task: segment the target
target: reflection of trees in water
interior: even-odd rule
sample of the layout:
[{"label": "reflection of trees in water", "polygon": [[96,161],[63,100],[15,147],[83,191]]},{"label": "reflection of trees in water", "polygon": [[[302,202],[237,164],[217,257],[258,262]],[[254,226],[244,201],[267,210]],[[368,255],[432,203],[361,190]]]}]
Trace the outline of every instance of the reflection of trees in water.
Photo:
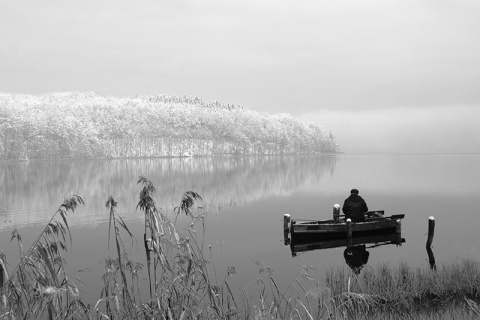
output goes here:
[{"label": "reflection of trees in water", "polygon": [[140,188],[136,183],[140,174],[148,177],[155,185],[157,189],[156,198],[162,208],[169,213],[178,204],[183,193],[188,190],[194,190],[202,195],[208,210],[212,211],[221,210],[251,202],[263,197],[285,195],[301,187],[312,185],[319,182],[324,174],[333,173],[336,157],[306,156],[276,156],[268,157],[191,158],[120,160],[56,161],[3,162],[0,171],[0,197],[1,201],[0,214],[4,227],[38,223],[45,223],[67,196],[77,194],[84,198],[86,209],[71,216],[72,224],[95,224],[108,218],[103,205],[110,194],[117,199],[126,219],[135,219],[141,217],[141,213],[134,210]]}]

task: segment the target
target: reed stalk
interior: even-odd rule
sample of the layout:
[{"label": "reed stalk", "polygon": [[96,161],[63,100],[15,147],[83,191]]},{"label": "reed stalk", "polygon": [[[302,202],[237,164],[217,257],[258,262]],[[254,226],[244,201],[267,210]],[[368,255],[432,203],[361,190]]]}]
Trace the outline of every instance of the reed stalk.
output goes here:
[{"label": "reed stalk", "polygon": [[87,306],[81,301],[78,288],[68,277],[65,270],[66,263],[62,253],[67,251],[67,235],[70,245],[72,241],[66,215],[69,211],[73,212],[81,204],[85,204],[80,196],[74,195],[66,199],[53,216],[44,229],[28,250],[24,253],[22,249],[21,236],[15,229],[12,233],[12,240],[16,238],[19,248],[20,262],[1,289],[3,304],[1,318],[20,318],[25,319],[46,317],[50,319],[76,319],[89,318]]}]

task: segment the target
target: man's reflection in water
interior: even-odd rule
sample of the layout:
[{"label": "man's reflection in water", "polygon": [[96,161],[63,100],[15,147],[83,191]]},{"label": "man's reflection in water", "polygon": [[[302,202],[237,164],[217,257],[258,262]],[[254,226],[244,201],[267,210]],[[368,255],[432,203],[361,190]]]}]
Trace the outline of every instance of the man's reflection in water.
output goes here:
[{"label": "man's reflection in water", "polygon": [[357,276],[360,272],[362,268],[368,261],[369,253],[366,249],[366,245],[356,245],[358,246],[347,247],[344,252],[344,256],[347,264],[353,271]]}]

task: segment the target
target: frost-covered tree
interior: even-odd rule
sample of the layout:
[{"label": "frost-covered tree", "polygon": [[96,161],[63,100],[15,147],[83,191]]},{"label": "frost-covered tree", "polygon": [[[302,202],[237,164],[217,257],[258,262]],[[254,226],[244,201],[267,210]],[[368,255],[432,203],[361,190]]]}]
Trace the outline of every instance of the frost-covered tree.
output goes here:
[{"label": "frost-covered tree", "polygon": [[199,155],[239,155],[317,153],[339,151],[332,133],[327,134],[322,127],[316,124],[302,122],[286,114],[271,115],[266,113],[261,113],[231,104],[223,104],[217,101],[207,103],[198,97],[184,97],[161,95],[146,97],[119,98],[99,96],[91,92],[68,92],[46,94],[41,96],[0,94],[0,158],[7,159],[144,157]]}]

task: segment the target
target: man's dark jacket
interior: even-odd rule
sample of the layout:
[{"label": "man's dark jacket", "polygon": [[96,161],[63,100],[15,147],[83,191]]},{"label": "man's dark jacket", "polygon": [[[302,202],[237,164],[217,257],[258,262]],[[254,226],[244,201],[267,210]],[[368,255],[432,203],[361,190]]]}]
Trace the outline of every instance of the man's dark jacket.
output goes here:
[{"label": "man's dark jacket", "polygon": [[368,211],[368,208],[363,198],[357,194],[352,193],[345,201],[342,210],[346,217],[346,219],[349,218],[354,222],[364,221],[364,213]]}]

